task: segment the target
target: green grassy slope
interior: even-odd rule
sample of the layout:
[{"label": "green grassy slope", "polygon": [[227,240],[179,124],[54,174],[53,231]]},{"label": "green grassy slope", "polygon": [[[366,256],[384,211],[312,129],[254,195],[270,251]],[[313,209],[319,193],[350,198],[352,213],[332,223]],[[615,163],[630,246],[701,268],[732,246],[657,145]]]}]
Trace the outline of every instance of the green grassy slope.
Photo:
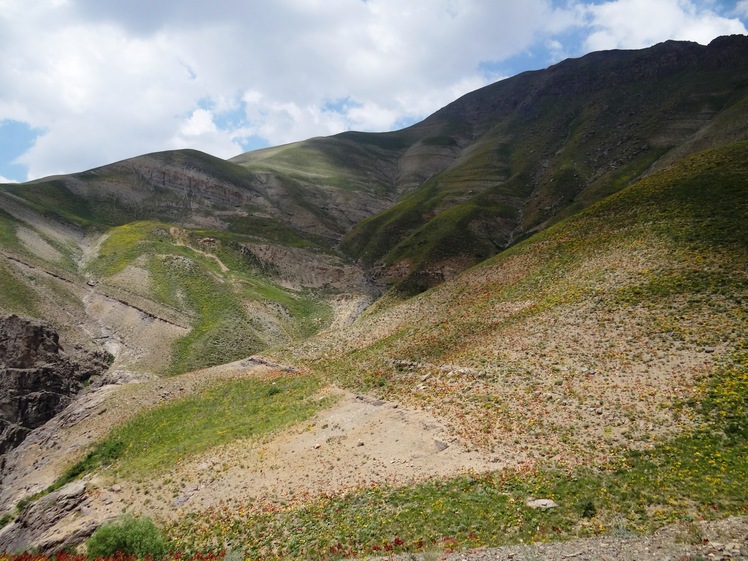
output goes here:
[{"label": "green grassy slope", "polygon": [[528,235],[628,185],[676,147],[680,156],[747,136],[746,129],[733,117],[748,95],[748,67],[745,63],[746,41],[738,39],[718,63],[717,52],[692,44],[666,44],[641,51],[597,53],[575,60],[569,60],[544,71],[523,74],[467,95],[424,121],[423,126],[442,126],[443,133],[456,142],[463,142],[466,123],[473,139],[443,168],[391,208],[356,225],[344,240],[343,249],[366,263],[383,265],[399,283],[399,291],[406,295],[419,292],[471,264],[475,264]]},{"label": "green grassy slope", "polygon": [[[160,372],[180,372],[242,358],[265,348],[306,337],[332,320],[329,307],[323,302],[330,294],[284,287],[271,263],[261,261],[246,246],[256,244],[307,252],[311,261],[324,254],[328,263],[336,263],[335,253],[287,223],[264,213],[257,218],[242,208],[251,175],[245,168],[198,152],[185,151],[150,155],[78,174],[19,185],[2,185],[0,192],[0,312],[28,315],[49,321],[77,341],[90,343],[90,330],[98,331],[101,321],[121,321],[110,313],[108,319],[91,316],[89,307],[105,305],[87,300],[91,292],[190,330],[172,346],[169,368],[157,367]],[[154,369],[147,355],[128,367]],[[216,225],[214,229],[193,226],[195,221]],[[133,328],[111,325],[107,329],[126,332]],[[76,331],[85,322],[90,324],[86,331]],[[183,229],[182,222],[194,223]]]},{"label": "green grassy slope", "polygon": [[266,171],[284,175],[314,185],[332,186],[349,191],[361,191],[384,195],[391,190],[398,156],[407,146],[407,140],[402,133],[376,133],[372,134],[349,132],[329,137],[320,137],[297,143],[255,151],[238,156],[229,160],[249,169]]},{"label": "green grassy slope", "polygon": [[[183,311],[193,318],[192,331],[174,345],[171,372],[182,372],[240,359],[270,346],[306,337],[330,320],[329,310],[323,302],[313,295],[285,289],[268,279],[261,266],[243,251],[241,243],[248,240],[240,235],[220,231],[179,229],[159,222],[135,222],[112,229],[100,249],[97,256],[88,266],[88,271],[104,282],[132,266],[147,271],[149,282],[143,286],[129,288],[145,297]],[[277,323],[275,330],[269,330],[259,317],[257,307],[250,313],[249,302],[258,303]]]},{"label": "green grassy slope", "polygon": [[[430,407],[453,420],[463,435],[482,446],[499,448],[518,429],[531,426],[543,443],[532,454],[580,460],[608,455],[619,447],[645,442],[663,429],[678,431],[687,420],[680,410],[696,380],[717,357],[726,357],[746,343],[745,299],[748,291],[748,181],[748,144],[742,143],[685,159],[533,237],[446,284],[391,309],[363,317],[352,331],[309,343],[308,365],[316,371],[330,373],[339,384]],[[665,379],[668,386],[646,404],[620,395],[638,396],[657,389]],[[558,401],[577,408],[578,415],[566,416],[555,405]],[[549,403],[537,406],[537,395],[549,395]],[[605,411],[603,418],[595,417],[598,407]],[[424,375],[433,382],[418,384]]]},{"label": "green grassy slope", "polygon": [[[168,525],[173,545],[189,552],[218,551],[227,544],[251,557],[338,559],[353,556],[447,551],[515,543],[529,543],[603,534],[631,536],[677,521],[684,541],[700,543],[700,529],[692,521],[743,514],[748,503],[745,486],[748,446],[748,220],[748,142],[694,155],[613,195],[436,288],[382,312],[369,314],[348,331],[318,336],[287,355],[334,383],[423,407],[449,421],[472,445],[493,450],[497,457],[518,466],[494,471],[402,487],[377,485],[284,507],[250,504],[193,513]],[[560,506],[544,512],[525,506],[526,497],[552,498]]]}]

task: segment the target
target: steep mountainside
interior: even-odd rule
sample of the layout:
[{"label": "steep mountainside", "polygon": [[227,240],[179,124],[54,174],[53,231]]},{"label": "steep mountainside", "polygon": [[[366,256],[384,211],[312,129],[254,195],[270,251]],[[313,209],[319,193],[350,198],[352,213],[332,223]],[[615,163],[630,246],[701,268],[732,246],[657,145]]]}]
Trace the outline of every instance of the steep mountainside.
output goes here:
[{"label": "steep mountainside", "polygon": [[385,278],[400,282],[402,291],[411,295],[493,255],[530,234],[631,183],[639,177],[687,153],[748,137],[748,37],[716,39],[709,47],[672,41],[645,50],[602,52],[563,62],[543,71],[525,73],[464,96],[401,135],[418,133],[419,139],[401,157],[401,170],[423,169],[423,162],[433,174],[409,181],[412,176],[404,174],[396,185],[410,187],[395,207],[357,224],[344,240],[344,250],[366,263],[384,268]]},{"label": "steep mountainside", "polygon": [[[78,543],[103,522],[125,512],[151,515],[166,529],[172,546],[187,554],[233,550],[249,558],[337,558],[392,553],[427,552],[609,533],[647,532],[677,520],[701,544],[694,520],[745,513],[748,502],[748,339],[748,37],[727,37],[706,46],[671,41],[645,50],[598,53],[512,78],[465,96],[415,126],[386,134],[347,133],[244,154],[228,162],[192,150],[151,154],[77,174],[0,187],[0,311],[45,319],[71,348],[100,345],[115,358],[109,372],[92,382],[70,406],[0,458],[0,550],[34,547],[53,552]],[[555,508],[536,510],[538,498],[556,500]]]},{"label": "steep mountainside", "polygon": [[[5,459],[0,497],[5,505],[22,504],[0,535],[0,549],[33,545],[51,551],[78,542],[102,522],[124,511],[151,515],[168,528],[172,545],[188,552],[217,552],[229,547],[253,558],[301,558],[467,548],[606,533],[632,535],[678,520],[689,541],[701,535],[691,521],[744,513],[748,423],[748,315],[748,142],[742,142],[687,157],[525,240],[497,256],[420,295],[378,311],[369,311],[346,329],[330,330],[271,355],[131,386],[91,392]],[[559,506],[538,513],[529,498],[552,498]]]},{"label": "steep mountainside", "polygon": [[245,357],[264,348],[303,338],[336,319],[345,323],[348,316],[342,302],[358,302],[366,306],[376,292],[361,270],[329,248],[329,240],[338,237],[345,226],[332,219],[322,222],[304,216],[289,198],[255,181],[252,172],[199,152],[188,151],[148,155],[79,174],[20,185],[4,185],[0,191],[0,292],[1,311],[46,319],[76,342],[96,340],[116,357],[115,368],[162,373],[176,372]]},{"label": "steep mountainside", "polygon": [[[716,364],[733,359],[747,343],[748,241],[748,144],[744,142],[689,157],[549,228],[442,285],[397,306],[366,314],[344,332],[328,332],[290,349],[280,358],[331,376],[338,384],[426,408],[451,421],[462,436],[475,444],[511,456],[522,453],[563,463],[601,462],[625,448],[645,446],[651,439],[689,428],[689,410],[683,404],[695,398],[699,382]],[[510,445],[516,434],[535,435],[531,443],[523,439],[520,450]]]},{"label": "steep mountainside", "polygon": [[81,173],[0,187],[1,311],[48,319],[74,341],[99,340],[116,358],[117,368],[174,373],[233,359],[302,338],[328,325],[348,322],[386,289],[397,297],[421,292],[689,153],[748,137],[748,37],[720,37],[708,46],[673,41],[638,51],[600,52],[504,80],[460,98],[422,122],[400,131],[372,134],[351,132],[248,153],[226,161],[191,150],[150,154]]}]

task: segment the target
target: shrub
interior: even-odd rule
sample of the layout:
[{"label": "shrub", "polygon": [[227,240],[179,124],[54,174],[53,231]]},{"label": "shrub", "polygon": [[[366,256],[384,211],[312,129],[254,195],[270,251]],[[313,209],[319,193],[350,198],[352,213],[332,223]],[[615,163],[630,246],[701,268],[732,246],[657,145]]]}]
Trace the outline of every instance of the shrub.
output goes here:
[{"label": "shrub", "polygon": [[13,515],[9,513],[6,513],[1,516],[0,517],[0,529],[11,523],[14,519]]},{"label": "shrub", "polygon": [[137,517],[127,514],[114,521],[105,524],[96,530],[86,543],[87,553],[90,558],[114,557],[118,554],[133,555],[139,558],[150,557],[154,559],[161,559],[167,552],[166,541],[160,529],[147,517]]}]

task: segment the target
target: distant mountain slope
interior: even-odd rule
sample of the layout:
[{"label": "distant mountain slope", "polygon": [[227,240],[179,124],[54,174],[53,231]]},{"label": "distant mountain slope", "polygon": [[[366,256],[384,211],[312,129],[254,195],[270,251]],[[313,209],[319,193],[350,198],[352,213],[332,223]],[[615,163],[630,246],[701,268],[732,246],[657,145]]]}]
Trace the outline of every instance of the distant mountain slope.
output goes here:
[{"label": "distant mountain slope", "polygon": [[332,377],[338,384],[429,409],[450,422],[468,441],[502,455],[528,454],[533,458],[552,458],[561,463],[603,461],[623,448],[645,446],[648,441],[689,428],[689,404],[698,402],[700,381],[717,365],[730,363],[748,341],[748,141],[690,156],[522,242],[490,260],[425,293],[385,310],[369,312],[347,330],[327,333],[311,339],[282,358]]},{"label": "distant mountain slope", "polygon": [[543,71],[525,73],[468,94],[406,132],[423,131],[402,158],[404,164],[416,150],[440,152],[441,168],[403,196],[395,206],[356,225],[343,241],[344,250],[368,264],[384,268],[384,277],[400,283],[405,295],[420,291],[504,249],[523,237],[616,191],[660,165],[692,152],[748,137],[748,37],[722,37],[706,47],[691,43],[668,42],[640,51],[616,51],[593,53],[579,59],[567,60]]},{"label": "distant mountain slope", "polygon": [[[147,370],[174,371],[228,360],[303,337],[335,321],[347,322],[390,287],[393,300],[423,291],[643,177],[695,151],[748,138],[748,36],[718,38],[708,46],[671,41],[644,50],[599,52],[511,78],[467,94],[418,124],[385,134],[352,132],[251,152],[226,161],[192,150],[148,154],[84,172],[0,188],[0,311],[47,319],[77,341],[104,340],[125,364]],[[139,316],[137,327],[127,324],[132,313]],[[220,342],[228,333],[232,343]]]},{"label": "distant mountain slope", "polygon": [[242,358],[262,349],[302,338],[333,321],[337,295],[367,303],[374,292],[361,271],[329,248],[327,240],[341,235],[325,228],[344,228],[334,220],[308,219],[290,198],[263,186],[252,171],[193,150],[145,155],[83,173],[0,187],[0,310],[48,320],[73,341],[89,345],[93,339],[117,357],[115,368],[164,373],[173,373]]},{"label": "distant mountain slope", "polygon": [[[417,293],[512,245],[515,241],[616,191],[643,175],[684,155],[748,137],[748,38],[741,36],[716,38],[709,46],[671,41],[643,50],[597,52],[538,71],[527,72],[467,94],[420,123],[403,130],[381,134],[348,133],[240,155],[231,161],[281,182],[299,182],[311,190],[339,188],[379,198],[388,208],[371,216],[358,212],[357,219],[364,218],[345,234],[341,249],[375,271],[385,285],[397,284],[402,295]],[[368,197],[367,211],[376,211]]]}]

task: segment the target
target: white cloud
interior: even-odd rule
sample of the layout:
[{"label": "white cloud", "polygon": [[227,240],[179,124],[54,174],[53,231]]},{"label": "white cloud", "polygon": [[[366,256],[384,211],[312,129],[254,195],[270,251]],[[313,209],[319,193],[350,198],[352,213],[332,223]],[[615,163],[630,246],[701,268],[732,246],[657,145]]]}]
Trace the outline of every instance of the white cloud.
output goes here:
[{"label": "white cloud", "polygon": [[736,5],[733,11],[733,14],[738,17],[744,18],[748,18],[748,0],[739,0]]},{"label": "white cloud", "polygon": [[181,122],[179,129],[172,139],[163,148],[175,149],[190,148],[204,151],[223,158],[229,158],[242,152],[241,144],[234,140],[237,135],[244,134],[238,131],[220,130],[214,121],[214,115],[213,111],[201,108],[194,110],[190,116]]},{"label": "white cloud", "polygon": [[719,34],[740,31],[741,24],[688,0],[615,0],[593,3],[576,0],[428,0],[275,0],[271,2],[237,2],[233,0],[109,0],[0,0],[0,120],[12,119],[44,131],[18,161],[28,167],[29,178],[60,172],[73,172],[155,150],[191,147],[224,157],[241,153],[242,138],[263,138],[272,145],[348,130],[388,130],[424,117],[462,95],[498,78],[481,71],[481,62],[497,63],[541,45],[549,59],[582,54],[564,42],[563,35],[573,29],[587,39],[586,48],[642,47],[671,37],[707,41]]},{"label": "white cloud", "polygon": [[218,130],[213,120],[213,114],[211,111],[204,109],[197,109],[192,114],[182,125],[180,129],[180,133],[186,136],[198,136],[217,132]]},{"label": "white cloud", "polygon": [[591,4],[585,8],[592,31],[585,43],[590,51],[619,48],[642,48],[669,39],[694,41],[705,45],[717,36],[747,32],[740,20],[721,16],[714,11],[708,3],[698,4],[690,0],[616,0],[597,4]]}]

